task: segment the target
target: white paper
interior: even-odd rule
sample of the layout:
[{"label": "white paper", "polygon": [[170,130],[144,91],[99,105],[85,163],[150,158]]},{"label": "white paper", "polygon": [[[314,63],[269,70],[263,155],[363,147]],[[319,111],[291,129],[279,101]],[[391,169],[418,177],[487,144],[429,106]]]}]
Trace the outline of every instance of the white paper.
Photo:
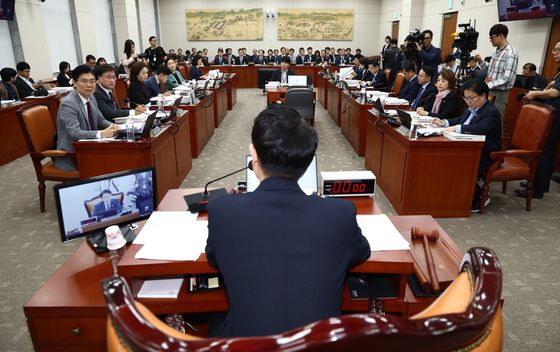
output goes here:
[{"label": "white paper", "polygon": [[409,250],[409,244],[402,236],[391,222],[387,216],[383,214],[378,215],[357,215],[356,217],[358,224],[361,229],[362,233],[368,241],[372,252],[373,251],[402,250]]},{"label": "white paper", "polygon": [[197,260],[200,254],[204,252],[208,235],[208,221],[196,221],[197,214],[192,214],[186,211],[181,212],[154,212],[134,242],[136,244],[145,244],[135,255],[136,259],[164,260],[181,261],[192,261]]},{"label": "white paper", "polygon": [[460,133],[452,132],[443,132],[444,136],[451,140],[478,141],[485,141],[485,135],[464,134]]},{"label": "white paper", "polygon": [[407,100],[394,97],[386,97],[384,100],[384,105],[409,105],[409,103]]},{"label": "white paper", "polygon": [[175,278],[173,279],[161,279],[145,280],[142,286],[137,295],[138,298],[177,298],[184,278]]}]

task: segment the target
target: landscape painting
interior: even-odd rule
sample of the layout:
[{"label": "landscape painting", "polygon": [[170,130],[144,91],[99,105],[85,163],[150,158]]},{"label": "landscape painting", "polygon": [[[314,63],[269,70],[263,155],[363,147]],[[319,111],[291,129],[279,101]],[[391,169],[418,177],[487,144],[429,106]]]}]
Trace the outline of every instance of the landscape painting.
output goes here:
[{"label": "landscape painting", "polygon": [[219,41],[242,40],[263,40],[263,12],[262,8],[255,8],[253,9],[213,9],[195,10],[191,9],[186,11],[187,32],[187,39],[190,41]]},{"label": "landscape painting", "polygon": [[278,9],[278,40],[333,40],[348,41],[353,39],[354,15],[352,9]]}]

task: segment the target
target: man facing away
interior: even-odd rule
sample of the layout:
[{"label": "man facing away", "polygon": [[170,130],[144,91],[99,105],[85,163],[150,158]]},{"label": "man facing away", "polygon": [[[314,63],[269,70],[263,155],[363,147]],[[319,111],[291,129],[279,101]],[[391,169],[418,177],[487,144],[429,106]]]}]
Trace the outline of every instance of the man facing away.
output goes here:
[{"label": "man facing away", "polygon": [[209,263],[219,269],[224,279],[230,307],[224,322],[215,331],[218,336],[252,336],[279,333],[318,320],[340,315],[345,274],[349,267],[369,258],[370,248],[356,221],[356,210],[352,203],[338,199],[307,196],[300,188],[297,182],[312,161],[318,142],[316,131],[303,120],[295,110],[277,104],[261,112],[254,121],[249,148],[255,173],[261,183],[254,192],[236,195],[228,195],[208,202],[208,223],[209,233],[206,250]]}]

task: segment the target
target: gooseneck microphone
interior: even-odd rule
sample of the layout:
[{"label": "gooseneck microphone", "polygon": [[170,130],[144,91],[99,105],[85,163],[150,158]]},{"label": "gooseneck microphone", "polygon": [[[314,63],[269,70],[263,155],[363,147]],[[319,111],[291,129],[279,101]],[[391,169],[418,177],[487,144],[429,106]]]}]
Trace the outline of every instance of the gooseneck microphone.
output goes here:
[{"label": "gooseneck microphone", "polygon": [[214,190],[208,191],[208,186],[213,183],[220,180],[245,170],[248,169],[253,170],[252,161],[250,161],[247,167],[245,167],[208,182],[204,188],[204,192],[201,192],[184,196],[184,199],[187,204],[189,209],[191,213],[195,213],[208,210],[206,208],[208,201],[224,196],[228,194],[225,188],[221,188]]}]

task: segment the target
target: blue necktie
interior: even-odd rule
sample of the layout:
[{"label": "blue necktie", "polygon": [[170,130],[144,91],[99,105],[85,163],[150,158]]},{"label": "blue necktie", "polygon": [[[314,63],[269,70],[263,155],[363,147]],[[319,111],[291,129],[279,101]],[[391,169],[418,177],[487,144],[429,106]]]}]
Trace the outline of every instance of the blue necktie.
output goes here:
[{"label": "blue necktie", "polygon": [[412,104],[411,107],[414,111],[416,109],[419,102],[420,98],[422,95],[424,91],[424,87],[422,87],[419,92]]}]

